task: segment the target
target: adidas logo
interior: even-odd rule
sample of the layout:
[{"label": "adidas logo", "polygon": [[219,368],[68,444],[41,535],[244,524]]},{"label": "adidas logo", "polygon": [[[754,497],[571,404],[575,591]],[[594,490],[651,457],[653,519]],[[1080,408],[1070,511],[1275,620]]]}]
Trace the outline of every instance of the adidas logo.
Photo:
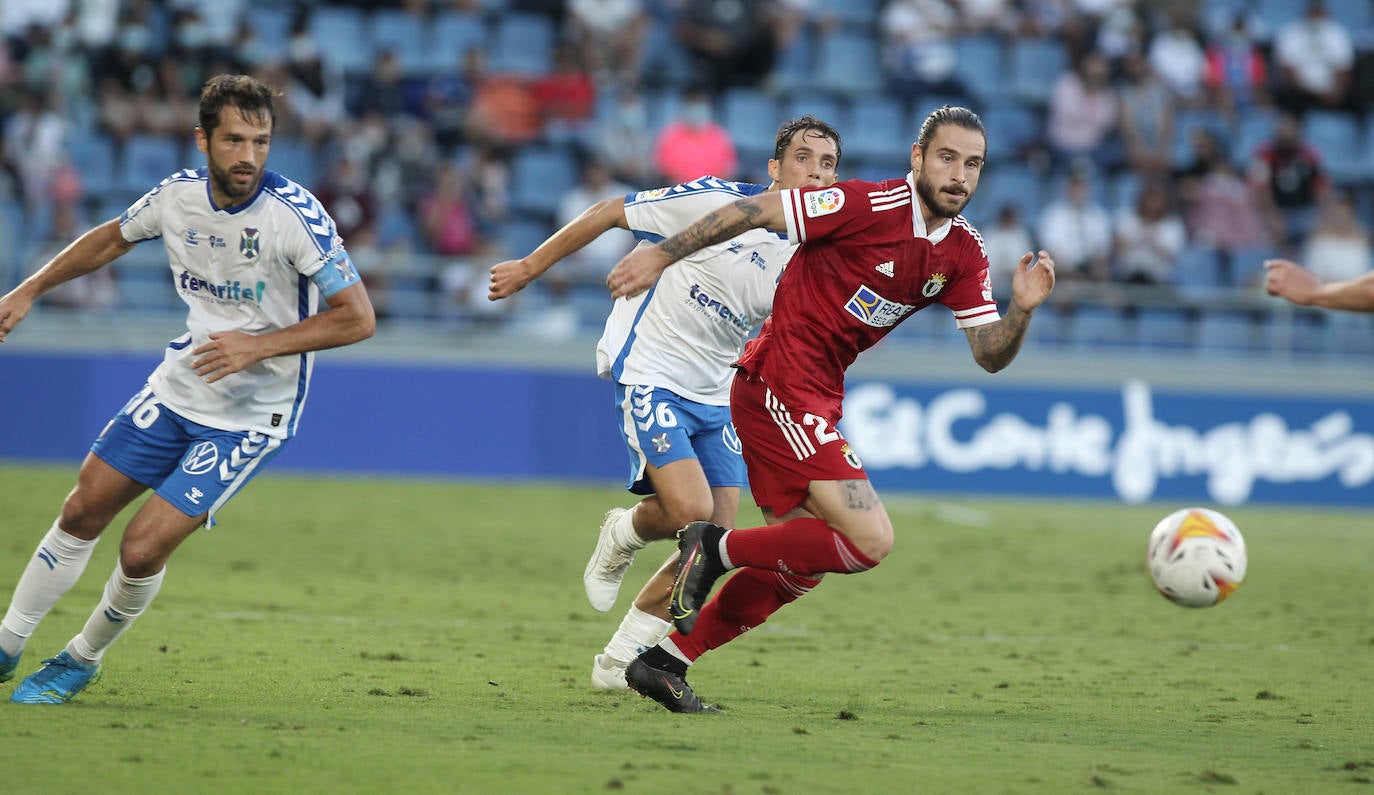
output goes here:
[{"label": "adidas logo", "polygon": [[880,273],[889,277],[894,277],[894,261],[887,261],[877,265],[875,269]]}]

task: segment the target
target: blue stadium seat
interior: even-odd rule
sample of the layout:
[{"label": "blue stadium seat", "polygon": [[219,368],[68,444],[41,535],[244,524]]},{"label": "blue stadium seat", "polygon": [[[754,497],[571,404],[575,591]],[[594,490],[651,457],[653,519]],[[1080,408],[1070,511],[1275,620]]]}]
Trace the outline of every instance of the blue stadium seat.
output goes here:
[{"label": "blue stadium seat", "polygon": [[1193,150],[1192,140],[1195,130],[1202,129],[1211,131],[1223,145],[1231,138],[1229,125],[1225,117],[1218,111],[1210,109],[1181,109],[1176,114],[1174,124],[1173,154],[1175,162],[1184,164],[1191,163]]},{"label": "blue stadium seat", "polygon": [[178,170],[188,165],[183,159],[183,141],[179,136],[142,134],[135,134],[126,139],[118,160],[116,183],[119,189],[133,196],[141,195]]},{"label": "blue stadium seat", "polygon": [[496,237],[504,255],[511,257],[522,257],[532,251],[554,232],[553,224],[543,221],[519,218],[512,218],[501,223],[497,231]]},{"label": "blue stadium seat", "polygon": [[999,103],[1007,89],[1005,73],[1003,66],[1003,45],[998,39],[986,36],[970,36],[956,39],[954,43],[956,56],[955,75],[962,85],[976,97],[983,108],[990,109]]},{"label": "blue stadium seat", "polygon": [[66,140],[69,160],[80,174],[87,193],[96,197],[101,197],[118,188],[116,173],[116,155],[114,143],[109,137],[99,130],[91,130],[80,134],[68,136]]},{"label": "blue stadium seat", "polygon": [[1259,330],[1251,317],[1244,313],[1226,310],[1210,309],[1202,312],[1197,324],[1196,343],[1202,351],[1233,353],[1257,350],[1260,343]]},{"label": "blue stadium seat", "polygon": [[809,89],[815,64],[816,41],[810,31],[802,30],[779,53],[770,79],[780,91],[799,96],[814,94]]},{"label": "blue stadium seat", "polygon": [[512,159],[510,173],[510,206],[513,211],[538,215],[542,221],[552,222],[562,195],[576,185],[579,179],[578,166],[573,156],[567,151],[556,147],[528,146],[521,149]]},{"label": "blue stadium seat", "polygon": [[1086,306],[1076,306],[1072,314],[1071,323],[1073,336],[1072,340],[1074,348],[1090,350],[1099,350],[1105,348],[1119,349],[1133,344],[1134,338],[1131,325],[1121,311],[1113,307]]},{"label": "blue stadium seat", "polygon": [[489,41],[487,53],[489,70],[494,73],[512,73],[536,76],[547,74],[552,70],[553,54],[556,42],[556,32],[550,18],[539,14],[514,12],[505,15],[496,22],[495,30]]},{"label": "blue stadium seat", "polygon": [[975,216],[985,225],[995,218],[1001,207],[1009,204],[1017,208],[1023,223],[1033,224],[1044,202],[1042,180],[1024,163],[1013,161],[991,162],[982,175],[976,194],[965,212],[971,218]]},{"label": "blue stadium seat", "polygon": [[273,170],[309,189],[316,187],[319,174],[316,157],[316,150],[301,139],[282,137],[273,137],[269,158],[269,167]]},{"label": "blue stadium seat", "polygon": [[1025,148],[1043,140],[1043,126],[1039,114],[1030,107],[1014,102],[1004,101],[986,106],[979,114],[987,131],[988,143],[988,160],[994,167],[1000,163],[1020,160]]},{"label": "blue stadium seat", "polygon": [[905,113],[895,100],[885,96],[863,96],[855,99],[852,105],[847,128],[841,130],[845,156],[857,160],[869,160],[895,164],[894,169],[898,171],[919,131],[908,127]]},{"label": "blue stadium seat", "polygon": [[308,26],[312,38],[319,48],[322,60],[346,73],[366,73],[373,63],[374,55],[367,32],[368,23],[365,14],[359,9],[347,6],[315,5],[311,8]]},{"label": "blue stadium seat", "polygon": [[848,134],[852,128],[849,119],[848,111],[844,104],[833,98],[814,94],[801,93],[788,96],[782,101],[780,122],[785,119],[793,119],[807,114],[815,116],[836,128],[841,136],[842,150],[847,150]]},{"label": "blue stadium seat", "polygon": [[816,63],[822,65],[813,76],[812,88],[841,97],[853,97],[878,93],[883,89],[884,81],[877,48],[871,35],[837,31],[824,36],[818,41]]},{"label": "blue stadium seat", "polygon": [[1184,309],[1172,307],[1152,307],[1142,307],[1137,311],[1136,322],[1136,334],[1139,346],[1145,350],[1167,352],[1189,347],[1193,339],[1193,333],[1189,316]]},{"label": "blue stadium seat", "polygon": [[1174,285],[1181,295],[1192,300],[1204,301],[1214,296],[1223,285],[1221,260],[1217,250],[1203,246],[1187,246],[1180,254],[1176,262]]},{"label": "blue stadium seat", "polygon": [[[1258,0],[1252,7],[1259,18],[1263,20],[1265,27],[1271,31],[1277,31],[1289,23],[1303,16],[1306,0]],[[1334,12],[1335,7],[1349,5],[1359,5],[1363,0],[1328,0],[1327,5]]]},{"label": "blue stadium seat", "polygon": [[1012,45],[1006,71],[1011,95],[1020,100],[1042,107],[1048,103],[1055,83],[1061,73],[1069,67],[1069,60],[1066,48],[1061,42],[1051,39],[1019,39]]},{"label": "blue stadium seat", "polygon": [[394,52],[404,73],[409,76],[423,75],[433,67],[428,54],[435,48],[430,35],[433,26],[417,15],[404,10],[383,8],[373,12],[368,27],[372,51],[378,55],[388,50]]},{"label": "blue stadium seat", "polygon": [[462,63],[464,54],[470,49],[484,47],[487,35],[486,24],[478,14],[447,10],[439,13],[429,30],[427,53],[423,53],[425,60],[424,69],[430,73],[453,69]]},{"label": "blue stadium seat", "polygon": [[1369,315],[1348,313],[1332,314],[1329,320],[1330,326],[1326,341],[1326,351],[1334,355],[1367,357],[1374,356],[1374,326]]},{"label": "blue stadium seat", "polygon": [[1242,112],[1238,118],[1231,152],[1233,161],[1237,167],[1243,170],[1249,167],[1259,146],[1272,138],[1277,117],[1275,112],[1268,109],[1252,108]]},{"label": "blue stadium seat", "polygon": [[843,30],[866,34],[874,29],[879,17],[881,0],[820,0],[814,13],[819,18],[835,20]]},{"label": "blue stadium seat", "polygon": [[776,105],[770,97],[759,90],[746,88],[734,88],[726,91],[720,99],[720,122],[730,135],[738,152],[744,170],[759,168],[772,154],[779,120]]},{"label": "blue stadium seat", "polygon": [[1364,148],[1365,134],[1358,119],[1350,114],[1334,111],[1313,110],[1306,115],[1303,124],[1303,136],[1321,155],[1329,177],[1334,181],[1343,184],[1362,182],[1371,172]]},{"label": "blue stadium seat", "polygon": [[642,83],[647,86],[683,88],[691,81],[693,69],[689,56],[674,35],[672,19],[650,17],[643,47],[643,60],[641,64]]}]

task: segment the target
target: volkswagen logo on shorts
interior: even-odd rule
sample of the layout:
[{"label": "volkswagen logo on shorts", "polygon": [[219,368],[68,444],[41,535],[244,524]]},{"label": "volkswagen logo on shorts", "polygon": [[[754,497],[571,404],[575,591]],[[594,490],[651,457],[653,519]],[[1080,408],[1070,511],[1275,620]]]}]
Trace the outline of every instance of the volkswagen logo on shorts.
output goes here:
[{"label": "volkswagen logo on shorts", "polygon": [[211,471],[218,461],[218,450],[212,441],[203,441],[194,446],[188,453],[181,463],[181,470],[190,475],[201,475]]},{"label": "volkswagen logo on shorts", "polygon": [[742,454],[742,446],[732,422],[727,424],[722,428],[722,439],[727,449],[737,454]]}]

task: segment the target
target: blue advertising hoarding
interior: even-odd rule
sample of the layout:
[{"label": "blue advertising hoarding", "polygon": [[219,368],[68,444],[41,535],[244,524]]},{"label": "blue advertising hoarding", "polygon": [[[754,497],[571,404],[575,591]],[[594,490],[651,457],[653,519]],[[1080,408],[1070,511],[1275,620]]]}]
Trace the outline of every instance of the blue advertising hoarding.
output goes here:
[{"label": "blue advertising hoarding", "polygon": [[[841,428],[881,491],[1109,498],[1130,502],[1160,500],[1222,504],[1293,503],[1374,507],[1374,398],[1161,391],[1142,380],[1091,388],[962,383],[923,383],[857,379],[850,381]],[[611,385],[589,374],[498,366],[359,363],[321,358],[298,435],[273,463],[274,470],[621,483],[627,475],[626,455],[617,433]],[[0,384],[5,387],[4,425],[0,429],[0,459],[78,462],[106,422],[142,384],[157,358],[123,354],[5,352],[0,358]]]}]

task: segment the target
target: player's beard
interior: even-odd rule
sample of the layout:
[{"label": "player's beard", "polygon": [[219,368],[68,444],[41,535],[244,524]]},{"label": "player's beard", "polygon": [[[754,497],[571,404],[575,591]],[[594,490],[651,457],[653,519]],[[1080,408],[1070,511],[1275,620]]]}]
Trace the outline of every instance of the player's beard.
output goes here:
[{"label": "player's beard", "polygon": [[[263,170],[243,163],[238,163],[227,169],[222,168],[212,159],[207,159],[210,176],[216,191],[230,199],[232,206],[236,206],[249,198],[253,195],[262,179]],[[252,178],[244,183],[237,183],[234,179],[234,171],[252,172]]]},{"label": "player's beard", "polygon": [[952,195],[938,191],[929,179],[923,174],[916,179],[916,190],[925,207],[938,217],[947,218],[954,218],[961,212],[973,196],[971,191],[964,194],[961,200]]}]

